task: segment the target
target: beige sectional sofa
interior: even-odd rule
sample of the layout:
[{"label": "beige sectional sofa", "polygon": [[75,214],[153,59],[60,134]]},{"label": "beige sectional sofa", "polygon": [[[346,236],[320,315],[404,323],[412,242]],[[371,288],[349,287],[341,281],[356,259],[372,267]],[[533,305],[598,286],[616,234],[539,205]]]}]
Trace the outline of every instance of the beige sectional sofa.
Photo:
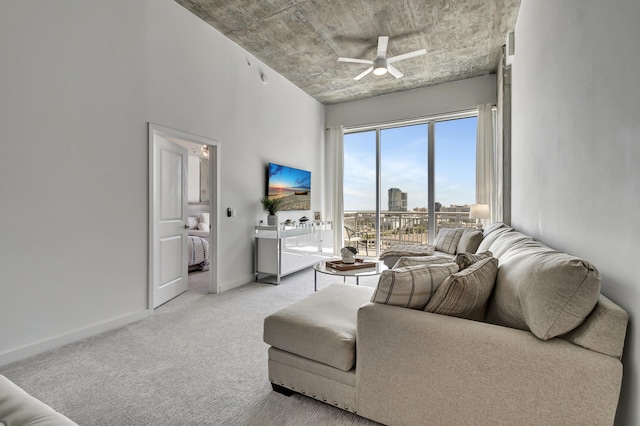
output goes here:
[{"label": "beige sectional sofa", "polygon": [[484,321],[477,321],[380,303],[370,303],[375,289],[342,284],[333,284],[267,317],[264,323],[264,341],[270,345],[268,362],[269,376],[274,390],[287,394],[297,392],[381,423],[393,425],[514,425],[600,425],[613,424],[619,397],[623,367],[621,360],[628,318],[627,313],[600,293],[600,278],[597,270],[586,261],[554,250],[526,235],[501,224],[493,224],[485,230],[478,252],[491,251],[498,260],[494,288],[488,301]]}]

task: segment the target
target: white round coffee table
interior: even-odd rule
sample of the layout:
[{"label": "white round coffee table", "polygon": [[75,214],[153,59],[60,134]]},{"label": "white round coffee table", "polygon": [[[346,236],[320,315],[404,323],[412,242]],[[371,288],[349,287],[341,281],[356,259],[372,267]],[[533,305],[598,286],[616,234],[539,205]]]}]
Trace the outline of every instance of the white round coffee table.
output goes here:
[{"label": "white round coffee table", "polygon": [[327,266],[327,261],[323,261],[314,265],[313,267],[314,271],[314,291],[317,291],[317,276],[318,272],[324,274],[339,276],[343,276],[343,281],[346,282],[346,277],[356,277],[356,285],[359,285],[359,277],[380,275],[383,271],[388,269],[384,262],[375,260],[368,260],[365,262],[371,262],[376,264],[370,267],[350,270],[339,270]]}]

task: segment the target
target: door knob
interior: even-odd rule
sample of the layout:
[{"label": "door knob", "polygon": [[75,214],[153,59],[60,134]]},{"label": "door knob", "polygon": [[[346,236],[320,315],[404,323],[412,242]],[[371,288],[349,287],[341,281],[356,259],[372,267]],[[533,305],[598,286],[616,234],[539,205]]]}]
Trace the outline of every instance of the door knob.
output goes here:
[{"label": "door knob", "polygon": [[189,227],[186,223],[184,226],[184,229],[189,229]]}]

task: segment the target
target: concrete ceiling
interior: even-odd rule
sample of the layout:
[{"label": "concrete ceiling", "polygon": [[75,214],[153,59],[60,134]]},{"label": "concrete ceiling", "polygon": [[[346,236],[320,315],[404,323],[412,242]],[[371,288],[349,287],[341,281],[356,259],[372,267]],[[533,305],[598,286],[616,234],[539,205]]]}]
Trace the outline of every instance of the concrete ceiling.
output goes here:
[{"label": "concrete ceiling", "polygon": [[[205,21],[323,104],[332,104],[489,74],[496,71],[501,49],[508,31],[514,28],[521,0],[175,0],[180,4]],[[389,74],[375,76],[371,73],[357,82],[353,78],[366,69],[368,65],[337,62],[338,56],[375,60],[378,37],[382,35],[390,36],[387,57],[425,48],[428,54],[394,64],[405,76],[397,79]]]}]

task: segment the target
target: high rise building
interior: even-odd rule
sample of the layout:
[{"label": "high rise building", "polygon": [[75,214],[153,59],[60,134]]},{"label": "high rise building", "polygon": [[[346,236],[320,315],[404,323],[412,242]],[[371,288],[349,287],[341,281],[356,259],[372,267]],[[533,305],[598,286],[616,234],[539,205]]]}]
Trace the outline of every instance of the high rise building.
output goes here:
[{"label": "high rise building", "polygon": [[407,211],[408,199],[408,193],[404,192],[397,188],[390,188],[388,191],[388,211]]}]

